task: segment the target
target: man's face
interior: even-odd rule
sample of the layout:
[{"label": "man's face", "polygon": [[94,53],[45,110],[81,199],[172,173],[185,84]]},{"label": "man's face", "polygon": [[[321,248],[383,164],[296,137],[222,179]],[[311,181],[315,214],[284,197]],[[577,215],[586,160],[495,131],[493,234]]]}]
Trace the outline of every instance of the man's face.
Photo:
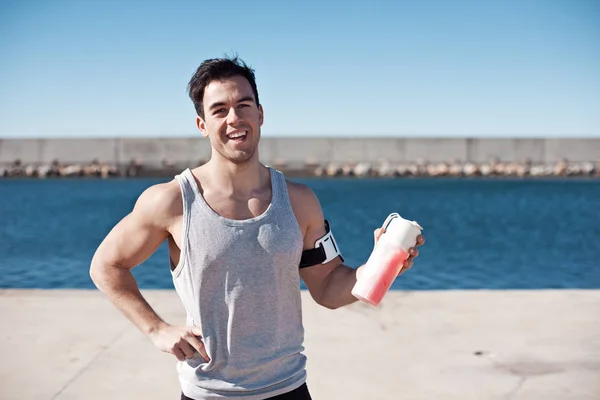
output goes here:
[{"label": "man's face", "polygon": [[261,106],[257,106],[250,83],[243,76],[235,76],[222,80],[209,82],[204,91],[203,103],[205,118],[197,117],[197,126],[202,132],[203,136],[208,137],[214,150],[218,152],[222,157],[234,163],[239,164],[249,161],[255,156],[260,136],[260,128],[263,122],[263,111]]}]

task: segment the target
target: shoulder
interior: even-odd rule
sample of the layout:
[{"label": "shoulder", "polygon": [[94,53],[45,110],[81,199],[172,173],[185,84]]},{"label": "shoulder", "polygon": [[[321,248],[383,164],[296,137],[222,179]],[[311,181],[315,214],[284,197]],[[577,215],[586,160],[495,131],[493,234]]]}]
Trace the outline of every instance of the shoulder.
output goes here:
[{"label": "shoulder", "polygon": [[291,181],[287,179],[286,180],[287,187],[290,197],[296,197],[303,200],[315,201],[317,198],[315,194],[311,188],[304,184],[299,183]]},{"label": "shoulder", "polygon": [[138,198],[135,204],[133,213],[142,218],[153,225],[169,226],[174,218],[181,216],[183,213],[183,208],[181,190],[177,181],[174,178],[172,181],[151,186],[144,190]]},{"label": "shoulder", "polygon": [[306,185],[299,183],[290,181],[286,179],[287,188],[290,198],[291,202],[305,203],[309,206],[315,206],[319,205],[319,201],[316,195],[312,189]]},{"label": "shoulder", "polygon": [[311,188],[306,185],[286,180],[288,192],[291,204],[295,214],[302,226],[303,222],[307,223],[311,221],[322,221],[323,217],[322,208],[317,196]]}]

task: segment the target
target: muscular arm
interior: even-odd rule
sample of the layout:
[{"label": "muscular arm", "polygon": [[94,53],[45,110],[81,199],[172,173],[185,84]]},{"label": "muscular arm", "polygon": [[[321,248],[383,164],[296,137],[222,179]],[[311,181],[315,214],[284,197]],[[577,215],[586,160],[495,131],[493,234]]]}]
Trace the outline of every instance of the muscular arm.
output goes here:
[{"label": "muscular arm", "polygon": [[94,283],[125,316],[144,333],[149,335],[159,328],[164,322],[143,298],[131,271],[133,267],[139,265],[152,255],[160,245],[169,236],[168,227],[170,219],[176,211],[173,206],[174,202],[168,197],[173,194],[167,184],[153,186],[146,190],[138,199],[131,213],[122,219],[110,232],[99,246],[92,260],[90,271],[90,275]]},{"label": "muscular arm", "polygon": [[[338,308],[352,303],[357,300],[350,292],[356,282],[358,270],[344,265],[339,256],[327,263],[301,269],[300,275],[314,300],[319,304],[330,309]],[[314,248],[315,242],[326,233],[323,213],[318,199],[308,187],[301,185],[293,184],[294,188],[290,192],[293,208],[303,230],[304,240],[304,249]]]},{"label": "muscular arm", "polygon": [[97,249],[91,264],[90,275],[95,284],[124,315],[139,329],[148,336],[160,350],[173,354],[180,360],[194,357],[197,352],[208,362],[209,357],[203,344],[200,340],[202,333],[199,327],[173,326],[163,321],[142,296],[131,272],[132,268],[140,264],[153,254],[163,241],[170,235],[169,231],[175,220],[183,214],[182,203],[179,187],[176,181],[154,186],[146,190],[139,198],[132,212],[120,221],[111,231]]},{"label": "muscular arm", "polygon": [[[327,263],[301,269],[300,275],[315,301],[321,305],[333,309],[338,308],[352,303],[358,300],[350,292],[360,276],[363,266],[354,269],[344,265],[339,256]],[[326,233],[323,213],[318,200],[310,188],[298,184],[290,183],[288,187],[293,209],[303,233],[304,241],[304,249],[314,249],[315,242]],[[419,234],[415,247],[409,249],[409,257],[404,263],[401,273],[412,267],[414,258],[420,253],[416,247],[423,245],[425,241],[423,236]],[[378,228],[373,231],[375,244],[381,235],[386,231],[382,228]]]}]

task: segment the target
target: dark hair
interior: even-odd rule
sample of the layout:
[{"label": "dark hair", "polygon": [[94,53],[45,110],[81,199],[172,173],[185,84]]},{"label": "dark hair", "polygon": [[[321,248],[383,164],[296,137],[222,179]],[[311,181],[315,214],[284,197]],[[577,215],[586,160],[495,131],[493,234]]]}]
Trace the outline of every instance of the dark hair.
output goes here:
[{"label": "dark hair", "polygon": [[203,97],[206,86],[212,81],[225,79],[235,76],[241,76],[247,79],[252,88],[257,106],[260,104],[257,87],[255,80],[254,70],[247,66],[237,55],[232,58],[218,58],[205,60],[198,68],[192,77],[188,85],[188,91],[198,116],[204,119],[203,101]]}]

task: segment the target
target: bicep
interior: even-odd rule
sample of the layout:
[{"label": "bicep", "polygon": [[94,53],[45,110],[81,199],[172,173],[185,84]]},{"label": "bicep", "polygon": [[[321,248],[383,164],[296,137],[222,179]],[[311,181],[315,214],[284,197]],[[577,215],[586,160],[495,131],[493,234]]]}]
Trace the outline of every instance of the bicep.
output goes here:
[{"label": "bicep", "polygon": [[153,254],[163,241],[167,238],[168,234],[165,230],[146,221],[138,215],[134,211],[122,219],[109,233],[97,249],[94,259],[99,260],[104,264],[128,268],[132,268],[142,263]]},{"label": "bicep", "polygon": [[[319,264],[300,269],[300,276],[314,299],[318,301],[323,293],[331,273],[333,271],[342,264],[342,260],[339,255],[330,261],[324,264]],[[304,237],[303,249],[306,250],[315,248],[315,242],[321,238],[326,234],[325,221],[324,215],[321,207],[317,199],[313,196],[314,198],[304,203],[306,207],[304,211],[304,215],[307,220],[307,225]]]},{"label": "bicep", "polygon": [[94,263],[103,266],[116,266],[130,269],[140,264],[150,257],[169,235],[166,225],[162,221],[162,208],[161,199],[156,199],[151,190],[140,197],[132,212],[115,225],[99,246],[94,256]]}]

